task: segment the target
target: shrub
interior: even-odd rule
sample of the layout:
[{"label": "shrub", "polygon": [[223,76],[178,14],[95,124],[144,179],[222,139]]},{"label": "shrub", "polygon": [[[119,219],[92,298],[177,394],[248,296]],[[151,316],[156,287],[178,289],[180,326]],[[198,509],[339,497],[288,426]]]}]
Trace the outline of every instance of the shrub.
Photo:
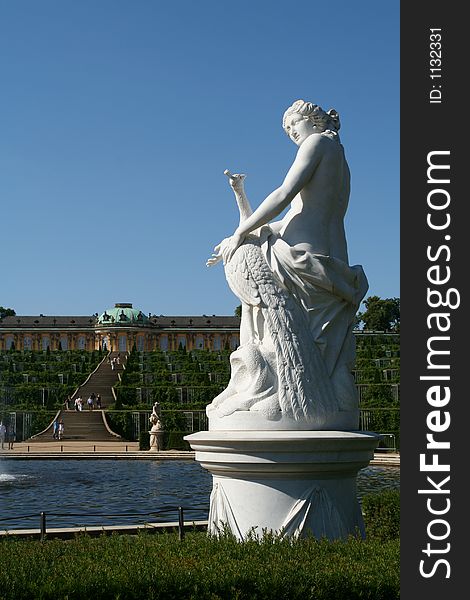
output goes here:
[{"label": "shrub", "polygon": [[387,490],[379,493],[367,495],[363,498],[362,505],[367,537],[379,540],[388,540],[398,538],[400,534],[400,494],[398,490]]},{"label": "shrub", "polygon": [[184,414],[179,411],[166,410],[162,412],[162,420],[165,431],[183,431],[187,429],[186,420]]},{"label": "shrub", "polygon": [[139,437],[139,450],[149,450],[150,448],[150,436],[149,432],[145,431],[141,431]]},{"label": "shrub", "polygon": [[48,427],[52,420],[55,415],[55,412],[45,411],[32,412],[32,418],[30,436],[32,436],[42,432]]},{"label": "shrub", "polygon": [[116,407],[124,405],[131,406],[135,405],[137,402],[136,387],[132,386],[125,386],[121,384],[117,384],[115,387],[117,398],[116,403]]},{"label": "shrub", "polygon": [[108,422],[111,430],[127,440],[134,440],[134,427],[132,419],[132,413],[123,411],[106,411],[105,415]]},{"label": "shrub", "polygon": [[191,432],[183,431],[168,431],[164,433],[164,448],[167,450],[173,449],[176,450],[191,450],[190,443],[183,439],[185,435],[187,435]]}]

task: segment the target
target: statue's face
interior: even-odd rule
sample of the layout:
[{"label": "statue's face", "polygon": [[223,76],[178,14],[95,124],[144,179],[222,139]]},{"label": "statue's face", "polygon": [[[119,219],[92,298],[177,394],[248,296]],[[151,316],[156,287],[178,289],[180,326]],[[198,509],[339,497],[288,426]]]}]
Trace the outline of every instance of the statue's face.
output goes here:
[{"label": "statue's face", "polygon": [[284,129],[289,137],[296,145],[300,146],[306,138],[317,130],[311,120],[297,113],[293,113],[286,118]]}]

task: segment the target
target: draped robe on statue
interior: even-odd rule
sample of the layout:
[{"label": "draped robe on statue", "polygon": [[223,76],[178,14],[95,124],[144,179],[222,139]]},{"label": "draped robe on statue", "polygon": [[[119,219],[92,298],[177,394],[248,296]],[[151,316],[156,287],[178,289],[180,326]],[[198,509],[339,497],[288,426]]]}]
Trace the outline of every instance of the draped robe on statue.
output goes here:
[{"label": "draped robe on statue", "polygon": [[[268,224],[260,228],[258,236],[251,234],[226,266],[227,282],[244,304],[243,310],[257,310],[261,313],[264,339],[262,343],[254,339],[244,342],[231,356],[232,376],[228,387],[208,406],[208,416],[214,418],[217,414],[222,417],[241,411],[261,412],[266,419],[274,422],[288,415],[287,428],[294,422],[305,421],[303,426],[324,429],[336,425],[358,427],[358,407],[357,392],[351,372],[354,363],[355,345],[352,331],[357,310],[368,286],[362,266],[350,266],[338,259],[308,252],[301,248],[289,245],[280,234],[273,231]],[[255,255],[258,262],[256,268],[250,265],[250,256]],[[255,290],[256,304],[246,293]],[[293,410],[286,410],[286,393]],[[299,408],[303,401],[297,399],[303,395],[305,399],[304,405]],[[258,276],[262,269],[263,277]]]}]

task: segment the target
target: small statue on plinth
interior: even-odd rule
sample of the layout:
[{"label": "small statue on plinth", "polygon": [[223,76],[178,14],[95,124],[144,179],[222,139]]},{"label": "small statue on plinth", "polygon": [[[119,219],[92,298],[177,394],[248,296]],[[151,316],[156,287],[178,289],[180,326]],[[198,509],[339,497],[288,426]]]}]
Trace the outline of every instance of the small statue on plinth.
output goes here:
[{"label": "small statue on plinth", "polygon": [[153,406],[152,413],[149,419],[152,426],[149,432],[150,436],[150,451],[158,451],[163,450],[163,425],[160,412],[160,403],[156,401]]}]

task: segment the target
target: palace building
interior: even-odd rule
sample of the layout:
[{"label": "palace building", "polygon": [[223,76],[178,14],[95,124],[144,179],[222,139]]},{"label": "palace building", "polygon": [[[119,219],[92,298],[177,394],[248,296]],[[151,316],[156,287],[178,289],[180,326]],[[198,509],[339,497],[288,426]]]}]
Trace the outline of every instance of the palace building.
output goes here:
[{"label": "palace building", "polygon": [[41,314],[37,316],[7,316],[0,320],[0,350],[55,350],[81,349],[89,351],[99,349],[124,352],[129,351],[135,347],[138,351],[175,350],[182,347],[188,350],[198,349],[215,351],[223,349],[234,349],[238,347],[240,320],[237,316],[169,316],[150,314],[146,315],[128,303],[116,303],[114,307],[90,316],[51,316]]}]

